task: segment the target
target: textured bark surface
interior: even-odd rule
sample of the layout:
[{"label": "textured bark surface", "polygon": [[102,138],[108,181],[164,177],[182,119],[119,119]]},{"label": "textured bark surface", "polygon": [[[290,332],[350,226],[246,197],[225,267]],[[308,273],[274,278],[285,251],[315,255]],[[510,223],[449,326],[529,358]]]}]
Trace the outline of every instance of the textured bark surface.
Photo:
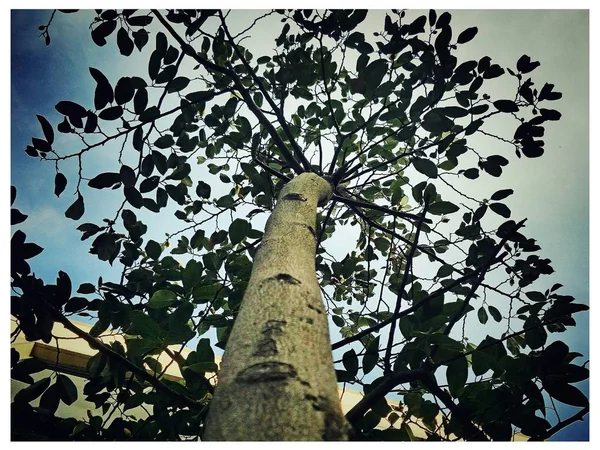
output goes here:
[{"label": "textured bark surface", "polygon": [[216,392],[210,408],[204,440],[266,440],[293,441],[346,440],[349,428],[341,412],[330,346],[327,317],[315,273],[316,223],[316,204],[326,202],[331,196],[331,184],[314,174],[303,173],[288,183],[281,191],[278,202],[266,225],[264,237],[255,257],[251,278],[222,360]]}]

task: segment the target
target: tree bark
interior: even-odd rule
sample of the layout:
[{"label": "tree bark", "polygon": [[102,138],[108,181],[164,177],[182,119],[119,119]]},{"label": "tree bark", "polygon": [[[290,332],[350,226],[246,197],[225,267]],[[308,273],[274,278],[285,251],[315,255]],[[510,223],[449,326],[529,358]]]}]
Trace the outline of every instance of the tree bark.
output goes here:
[{"label": "tree bark", "polygon": [[255,257],[252,273],[239,313],[228,341],[218,376],[218,382],[208,415],[204,440],[300,441],[347,440],[349,427],[341,411],[331,351],[327,317],[315,272],[316,237],[315,232],[317,205],[326,203],[332,195],[332,187],[327,181],[312,173],[302,173],[282,189],[276,206],[266,225],[264,237]]}]

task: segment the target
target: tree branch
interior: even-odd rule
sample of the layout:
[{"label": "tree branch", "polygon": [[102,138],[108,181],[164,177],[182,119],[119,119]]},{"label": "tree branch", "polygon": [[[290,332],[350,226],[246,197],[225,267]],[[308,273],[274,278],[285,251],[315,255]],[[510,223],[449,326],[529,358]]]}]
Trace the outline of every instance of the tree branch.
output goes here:
[{"label": "tree branch", "polygon": [[490,441],[483,432],[473,424],[468,414],[462,410],[459,406],[455,404],[450,395],[439,387],[432,373],[428,372],[420,381],[430,392],[442,401],[442,402],[450,411],[452,416],[459,420],[465,429],[467,440],[484,441]]},{"label": "tree branch", "polygon": [[92,336],[75,325],[59,311],[42,298],[37,298],[39,303],[52,317],[55,321],[60,323],[67,329],[87,342],[90,346],[109,358],[123,366],[140,378],[152,385],[156,390],[167,394],[180,402],[184,405],[196,410],[201,410],[207,406],[175,391],[150,374],[110,348],[100,340]]},{"label": "tree branch", "polygon": [[422,307],[433,299],[449,291],[456,286],[475,276],[480,272],[474,271],[464,275],[446,286],[435,291],[426,297],[417,304],[410,307],[375,325],[360,332],[355,335],[341,340],[333,344],[332,345],[332,350],[338,349],[345,345],[358,340],[365,336],[386,326],[391,323],[394,319],[398,319],[406,316]]},{"label": "tree branch", "polygon": [[[342,203],[346,204],[378,211],[383,213],[389,215],[403,219],[417,222],[421,220],[420,216],[413,214],[395,210],[384,207],[375,203],[362,202],[362,201],[353,199],[349,197],[338,191],[338,192],[333,194],[333,197]],[[434,222],[430,219],[424,219],[424,223],[430,224]]]},{"label": "tree branch", "polygon": [[543,441],[549,438],[562,429],[568,426],[577,421],[582,421],[589,412],[589,405],[588,405],[572,416],[560,422],[545,432],[541,434],[536,436],[530,437],[529,441]]},{"label": "tree branch", "polygon": [[352,425],[356,427],[359,421],[375,402],[382,398],[399,384],[409,382],[421,380],[426,375],[421,369],[392,374],[386,377],[370,392],[366,395],[352,408],[347,412],[345,417]]},{"label": "tree branch", "polygon": [[286,135],[287,136],[296,156],[299,160],[306,171],[311,171],[311,165],[298,145],[289,128],[287,122],[284,118],[282,108],[278,108],[277,106],[250,65],[246,60],[244,56],[235,43],[228,29],[224,18],[220,9],[218,12],[221,22],[224,31],[235,52],[250,75],[255,84],[261,92],[271,107],[276,116],[278,121]]},{"label": "tree branch", "polygon": [[390,365],[390,361],[396,326],[396,320],[395,316],[399,313],[401,305],[401,299],[408,281],[409,273],[410,273],[413,260],[419,239],[420,234],[430,202],[426,199],[425,202],[419,222],[418,222],[413,244],[407,257],[403,277],[398,292],[395,308],[392,319],[386,352],[384,360],[384,374],[391,372]]},{"label": "tree branch", "polygon": [[236,88],[242,96],[247,106],[269,133],[271,137],[281,152],[282,155],[294,170],[298,174],[303,173],[305,170],[298,162],[290,152],[285,144],[273,126],[256,105],[253,101],[248,91],[243,85],[238,75],[231,69],[217,65],[201,57],[190,44],[186,43],[160,13],[158,10],[151,10],[156,17],[172,36],[179,44],[184,52],[190,56],[205,68],[224,74],[232,79]]}]

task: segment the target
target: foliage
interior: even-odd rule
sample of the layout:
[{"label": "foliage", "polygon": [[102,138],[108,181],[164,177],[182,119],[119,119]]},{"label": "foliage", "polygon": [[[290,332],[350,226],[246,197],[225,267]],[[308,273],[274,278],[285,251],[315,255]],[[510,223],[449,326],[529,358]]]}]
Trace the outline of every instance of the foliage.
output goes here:
[{"label": "foliage", "polygon": [[[124,58],[140,52],[148,56],[147,77],[127,76],[112,81],[101,68],[88,68],[96,86],[88,105],[62,100],[55,107],[64,118],[56,128],[38,114],[43,138],[33,138],[26,154],[56,164],[54,194],[75,193],[75,200],[64,214],[75,221],[84,220],[90,190],[110,189],[122,195],[120,206],[100,223],[82,222],[77,227],[97,258],[123,268],[121,280],[84,283],[75,289],[66,273],[59,270],[56,284],[47,284],[32,273],[27,261],[43,251],[18,230],[11,239],[12,314],[28,341],[51,342],[54,321],[69,327],[71,316],[95,317],[91,334],[72,328],[99,352],[88,363],[89,381],[81,392],[60,372],[33,382],[40,365],[11,352],[11,376],[28,384],[13,400],[13,424],[25,420],[32,431],[53,429],[57,436],[79,439],[174,440],[201,435],[213,388],[207,373],[215,371],[214,353],[224,348],[250,274],[253,256],[263,234],[256,220],[267,217],[283,184],[301,172],[312,171],[328,179],[335,188],[334,197],[320,210],[316,270],[337,340],[333,345],[339,383],[365,393],[363,400],[347,414],[359,440],[414,440],[410,425],[424,428],[430,440],[453,439],[510,440],[515,430],[535,439],[547,438],[570,422],[546,415],[554,400],[581,408],[578,418],[588,413],[588,400],[574,384],[589,377],[588,368],[574,361],[580,356],[556,337],[576,323],[572,315],[588,308],[560,292],[560,283],[544,290],[532,287],[540,276],[552,274],[551,261],[538,255],[540,247],[523,233],[524,221],[514,222],[506,200],[514,191],[506,187],[481,200],[461,192],[478,177],[501,177],[509,155],[485,154],[479,138],[498,139],[519,157],[536,158],[544,153],[544,125],[561,117],[550,104],[561,97],[552,84],[536,85],[530,75],[540,64],[524,54],[513,68],[502,68],[488,56],[459,63],[452,52],[477,36],[477,26],[453,34],[450,14],[434,12],[408,22],[404,11],[390,11],[373,39],[359,29],[368,11],[271,10],[234,35],[226,13],[210,10],[135,11],[97,10],[90,34],[96,46],[115,45]],[[242,41],[263,22],[276,17],[283,22],[271,53],[254,56]],[[82,163],[89,154],[114,141],[120,149],[114,170],[98,173]],[[180,225],[163,243],[148,237],[152,213],[173,214]],[[87,421],[53,416],[60,402],[68,405],[83,397],[97,406]],[[492,98],[485,90],[491,80],[508,75],[516,87],[512,98]],[[182,381],[168,381],[155,356],[166,351],[182,370]],[[500,137],[484,130],[499,117],[514,120],[514,135]],[[108,332],[124,334],[127,345],[105,345],[94,338]],[[358,237],[351,251],[333,245],[337,233]],[[484,339],[471,341],[467,332],[497,322]],[[67,177],[60,167],[68,159],[78,160],[80,173]],[[82,137],[81,150],[62,154],[58,142],[74,142]],[[145,404],[147,417],[127,416],[127,409]],[[11,224],[23,223],[27,216],[12,208]],[[177,349],[193,341],[195,349],[185,359]],[[52,20],[39,28],[49,46]],[[124,413],[112,422],[105,420],[115,409]]]}]

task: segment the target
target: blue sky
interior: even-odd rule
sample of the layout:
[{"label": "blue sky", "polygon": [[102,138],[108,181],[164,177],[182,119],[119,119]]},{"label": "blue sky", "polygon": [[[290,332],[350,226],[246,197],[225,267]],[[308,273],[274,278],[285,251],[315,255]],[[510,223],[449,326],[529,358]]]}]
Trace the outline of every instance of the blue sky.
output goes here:
[{"label": "blue sky", "polygon": [[[548,126],[546,136],[546,154],[538,160],[512,159],[505,173],[498,181],[487,178],[481,188],[488,192],[510,187],[516,192],[507,202],[515,218],[528,217],[527,235],[536,238],[543,250],[542,255],[551,259],[556,272],[538,287],[542,290],[556,282],[564,284],[563,293],[573,295],[580,302],[589,303],[589,159],[589,62],[588,25],[586,12],[568,12],[452,11],[455,32],[477,24],[480,31],[478,37],[457,55],[460,60],[487,54],[503,67],[512,66],[523,53],[543,63],[534,73],[536,81],[554,83],[564,98],[554,104],[563,116],[560,122]],[[143,55],[132,61],[119,56],[113,41],[101,49],[95,46],[89,36],[90,12],[67,15],[57,14],[51,29],[52,44],[46,47],[37,30],[38,25],[46,23],[50,15],[48,11],[13,11],[12,16],[11,39],[11,182],[18,190],[15,206],[30,217],[20,228],[27,233],[28,239],[44,247],[46,251],[30,262],[34,272],[49,282],[55,279],[58,270],[67,271],[75,286],[84,282],[95,282],[100,273],[107,279],[120,273],[88,253],[90,240],[82,242],[75,222],[64,217],[64,212],[74,199],[74,180],[71,176],[66,190],[58,200],[53,194],[54,165],[50,163],[41,163],[25,154],[24,149],[32,136],[42,137],[35,115],[42,114],[54,125],[62,119],[53,107],[58,101],[68,99],[91,107],[95,83],[86,68],[101,68],[113,83],[124,74],[130,75],[132,70],[145,75],[145,60]],[[86,195],[86,216],[78,223],[91,222],[101,217],[102,211],[113,209],[117,198],[104,190]],[[577,319],[579,327],[562,336],[573,349],[589,355],[588,316],[581,313]],[[94,167],[87,175],[114,169],[114,147],[107,146],[83,162]],[[566,440],[588,440],[588,420],[569,427],[554,438]],[[72,175],[75,165],[61,163],[60,171]],[[71,138],[64,145],[77,145]],[[510,88],[499,84],[498,90]]]}]

